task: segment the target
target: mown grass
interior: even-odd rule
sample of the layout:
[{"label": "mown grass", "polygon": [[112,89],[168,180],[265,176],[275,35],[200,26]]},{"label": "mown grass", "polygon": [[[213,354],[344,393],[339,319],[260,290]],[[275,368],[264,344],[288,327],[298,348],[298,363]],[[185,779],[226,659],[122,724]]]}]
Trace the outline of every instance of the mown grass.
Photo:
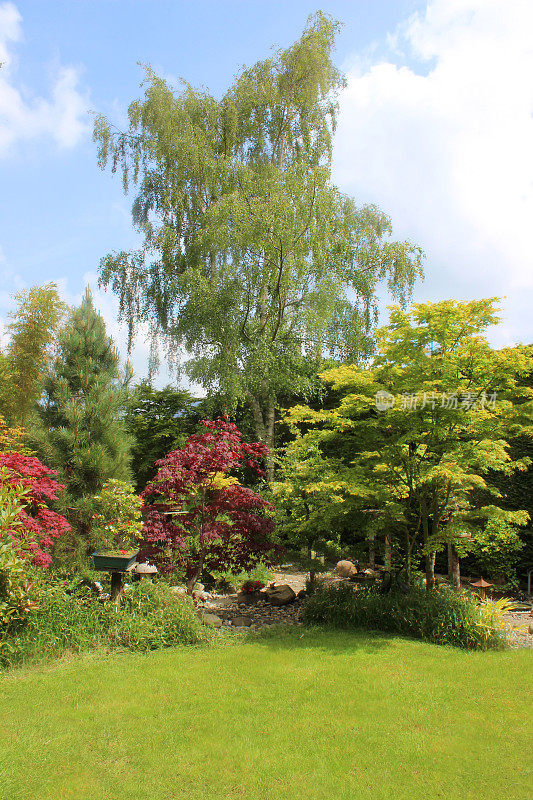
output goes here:
[{"label": "mown grass", "polygon": [[246,798],[314,800],[330,798],[415,800],[419,798],[530,800],[532,783],[531,675],[533,651],[475,653],[368,633],[280,629],[272,633],[223,646],[169,649],[147,653],[76,657],[35,669],[14,670],[0,678],[0,797],[12,800],[145,800],[212,800]]}]

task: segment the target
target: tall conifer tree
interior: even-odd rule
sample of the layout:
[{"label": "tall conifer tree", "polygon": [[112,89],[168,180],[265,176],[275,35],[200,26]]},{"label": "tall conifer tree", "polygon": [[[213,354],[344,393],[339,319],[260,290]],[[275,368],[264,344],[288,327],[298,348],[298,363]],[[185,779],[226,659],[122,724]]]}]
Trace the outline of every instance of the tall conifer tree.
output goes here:
[{"label": "tall conifer tree", "polygon": [[59,470],[61,480],[67,487],[64,500],[66,514],[73,527],[73,534],[62,542],[63,555],[80,558],[91,549],[92,498],[109,478],[130,479],[130,439],[126,431],[121,412],[124,399],[124,382],[119,371],[119,353],[106,333],[104,321],[93,305],[91,292],[87,289],[80,307],[73,310],[70,320],[60,334],[57,358],[45,383],[45,395],[40,410],[41,427],[37,435],[37,447],[45,463]]}]

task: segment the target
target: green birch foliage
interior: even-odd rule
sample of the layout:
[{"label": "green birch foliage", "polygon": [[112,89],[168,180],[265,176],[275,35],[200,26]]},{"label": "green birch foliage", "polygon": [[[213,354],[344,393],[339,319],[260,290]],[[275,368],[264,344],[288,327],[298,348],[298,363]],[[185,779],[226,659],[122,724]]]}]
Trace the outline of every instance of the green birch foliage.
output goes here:
[{"label": "green birch foliage", "polygon": [[111,253],[101,261],[101,282],[119,294],[121,316],[128,321],[132,335],[138,322],[149,319],[155,334],[162,333],[174,354],[184,347],[193,357],[184,365],[191,379],[221,391],[232,405],[243,399],[252,406],[258,436],[271,443],[276,399],[281,395],[309,390],[308,357],[319,363],[324,352],[337,357],[357,359],[372,347],[367,334],[376,318],[376,290],[384,281],[397,300],[405,301],[421,271],[421,250],[408,242],[393,242],[390,219],[374,206],[358,206],[331,182],[332,139],[335,128],[338,95],[345,81],[330,59],[339,25],[320,13],[311,18],[298,42],[243,71],[220,100],[183,82],[178,93],[147,67],[144,97],[129,106],[129,130],[117,133],[106,118],[97,116],[94,135],[99,147],[99,164],[122,172],[125,191],[134,183],[133,221],[145,240],[139,251]]},{"label": "green birch foliage", "polygon": [[124,384],[119,371],[119,354],[106,333],[104,321],[94,308],[90,291],[87,289],[80,307],[73,310],[69,321],[60,334],[56,360],[45,383],[44,399],[39,410],[40,426],[36,436],[36,447],[44,462],[59,471],[59,480],[67,486],[62,502],[65,507],[64,512],[73,527],[72,537],[66,536],[59,549],[70,557],[81,557],[91,549],[91,519],[94,505],[93,496],[100,492],[106,481],[111,478],[128,481],[130,477],[130,441],[122,417],[125,394]]},{"label": "green birch foliage", "polygon": [[[409,312],[392,307],[389,324],[378,331],[378,352],[372,370],[345,365],[326,372],[322,377],[342,397],[333,410],[316,411],[302,406],[291,409],[286,418],[295,431],[299,449],[319,447],[321,460],[343,463],[342,479],[347,482],[343,498],[373,530],[401,537],[405,557],[422,552],[429,554],[452,542],[460,554],[465,554],[486,531],[507,530],[526,523],[529,515],[522,509],[509,510],[493,478],[496,473],[508,474],[528,468],[528,458],[510,458],[508,440],[512,435],[532,436],[533,391],[522,389],[522,403],[515,402],[517,383],[531,370],[532,358],[527,348],[492,349],[483,334],[487,326],[498,321],[495,299],[467,302],[416,303]],[[377,392],[386,392],[389,408],[378,411]],[[483,506],[476,501],[482,489],[485,499]],[[289,473],[286,477],[290,489],[296,485]],[[341,488],[334,477],[332,485],[338,495]]]},{"label": "green birch foliage", "polygon": [[12,320],[8,326],[10,338],[5,354],[0,354],[0,412],[11,425],[26,425],[29,415],[40,396],[46,366],[50,356],[50,351],[61,319],[66,309],[65,304],[60,300],[56,284],[51,283],[40,287],[33,287],[28,290],[24,290],[14,295],[19,307],[10,315]]}]

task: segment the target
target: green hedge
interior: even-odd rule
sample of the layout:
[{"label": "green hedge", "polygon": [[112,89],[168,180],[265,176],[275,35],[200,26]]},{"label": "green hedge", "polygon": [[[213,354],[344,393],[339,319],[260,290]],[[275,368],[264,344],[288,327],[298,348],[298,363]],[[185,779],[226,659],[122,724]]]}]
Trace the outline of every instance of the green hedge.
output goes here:
[{"label": "green hedge", "polygon": [[472,595],[445,588],[430,591],[414,586],[408,594],[393,592],[382,594],[373,589],[354,589],[353,584],[341,584],[321,588],[308,600],[303,610],[303,618],[306,623],[324,624],[339,628],[361,628],[401,634],[433,643],[452,645],[467,649],[500,649],[507,644],[507,634],[504,626],[498,626]]}]

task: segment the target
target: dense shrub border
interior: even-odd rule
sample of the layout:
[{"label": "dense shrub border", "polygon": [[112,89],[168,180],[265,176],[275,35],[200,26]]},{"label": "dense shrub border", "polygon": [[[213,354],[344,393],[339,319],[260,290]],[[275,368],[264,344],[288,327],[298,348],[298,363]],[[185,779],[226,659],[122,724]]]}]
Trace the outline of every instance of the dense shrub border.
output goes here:
[{"label": "dense shrub border", "polygon": [[502,649],[507,643],[507,634],[505,628],[496,626],[493,615],[485,612],[472,595],[442,587],[431,591],[414,586],[408,594],[394,592],[383,594],[374,589],[354,589],[352,584],[341,584],[336,586],[322,587],[308,600],[303,610],[303,620],[307,623],[325,624],[338,628],[362,628],[402,634],[429,642],[479,650]]},{"label": "dense shrub border", "polygon": [[191,603],[172,594],[166,584],[154,584],[142,580],[125,591],[121,607],[117,610],[113,604],[102,605],[93,597],[67,593],[59,586],[50,589],[41,597],[38,610],[30,614],[19,626],[0,633],[0,666],[5,667],[39,662],[71,652],[79,653],[99,648],[145,651],[181,644],[195,644],[207,638],[208,634],[197,616]]}]

